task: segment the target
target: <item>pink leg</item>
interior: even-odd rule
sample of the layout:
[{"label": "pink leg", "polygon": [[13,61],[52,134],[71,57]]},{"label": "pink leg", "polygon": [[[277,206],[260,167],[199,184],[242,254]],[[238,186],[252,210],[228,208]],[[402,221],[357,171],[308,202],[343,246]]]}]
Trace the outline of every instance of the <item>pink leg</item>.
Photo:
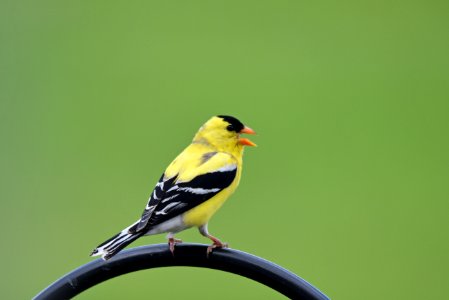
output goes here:
[{"label": "pink leg", "polygon": [[200,227],[199,228],[200,233],[204,236],[210,239],[213,243],[207,249],[207,256],[216,248],[227,248],[229,244],[221,242],[219,239],[209,234],[207,228],[207,224]]},{"label": "pink leg", "polygon": [[167,237],[168,238],[168,242],[169,248],[173,256],[174,256],[174,253],[175,245],[179,243],[182,243],[182,240],[174,238],[174,234],[173,233],[169,233]]}]

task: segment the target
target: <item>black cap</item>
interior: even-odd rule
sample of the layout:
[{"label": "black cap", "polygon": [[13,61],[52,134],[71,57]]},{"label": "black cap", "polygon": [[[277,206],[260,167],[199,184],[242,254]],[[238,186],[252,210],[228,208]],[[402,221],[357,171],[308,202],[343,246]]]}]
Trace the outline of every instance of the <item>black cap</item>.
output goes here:
[{"label": "black cap", "polygon": [[218,115],[218,117],[222,118],[222,119],[230,124],[231,125],[227,126],[227,130],[232,131],[234,131],[238,133],[244,128],[244,125],[237,119],[235,117],[223,115]]}]

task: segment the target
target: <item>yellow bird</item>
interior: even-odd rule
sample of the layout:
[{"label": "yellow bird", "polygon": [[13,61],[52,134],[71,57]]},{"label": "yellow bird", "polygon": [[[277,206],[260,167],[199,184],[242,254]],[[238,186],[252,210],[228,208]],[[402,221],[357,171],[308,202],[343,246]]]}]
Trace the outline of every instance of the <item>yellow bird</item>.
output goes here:
[{"label": "yellow bird", "polygon": [[257,146],[248,139],[240,137],[241,134],[255,134],[254,130],[243,125],[240,121],[233,117],[220,115],[211,118],[199,129],[192,142],[168,167],[156,185],[139,220],[117,234],[94,249],[90,256],[102,256],[106,261],[136,239],[144,235],[152,235],[162,233],[168,233],[168,242],[170,250],[174,254],[174,245],[183,241],[174,238],[174,234],[191,227],[198,227],[201,234],[213,241],[212,245],[208,247],[208,254],[215,248],[227,247],[227,245],[208,233],[207,225],[210,219],[237,187],[240,180],[242,168],[242,159],[244,146]]}]

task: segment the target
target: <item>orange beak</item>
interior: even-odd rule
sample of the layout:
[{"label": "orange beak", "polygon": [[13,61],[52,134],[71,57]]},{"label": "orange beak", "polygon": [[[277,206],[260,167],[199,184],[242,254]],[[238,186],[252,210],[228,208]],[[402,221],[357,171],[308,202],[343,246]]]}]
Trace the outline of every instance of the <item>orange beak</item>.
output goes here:
[{"label": "orange beak", "polygon": [[[239,142],[241,145],[250,146],[258,146],[247,138],[239,138]],[[248,127],[245,126],[239,133],[250,134],[256,134],[256,132],[252,129]]]},{"label": "orange beak", "polygon": [[240,132],[241,133],[249,134],[253,134],[253,135],[257,133],[252,129],[248,127],[245,126]]}]

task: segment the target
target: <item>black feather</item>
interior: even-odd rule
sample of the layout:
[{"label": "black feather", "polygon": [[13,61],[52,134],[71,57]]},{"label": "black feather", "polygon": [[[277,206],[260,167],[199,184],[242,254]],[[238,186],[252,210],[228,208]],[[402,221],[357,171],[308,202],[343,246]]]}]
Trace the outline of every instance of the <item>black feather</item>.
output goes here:
[{"label": "black feather", "polygon": [[244,127],[243,123],[242,123],[237,119],[235,117],[223,115],[219,115],[217,116],[221,118],[225,121],[229,123],[228,127],[227,125],[227,130],[232,131],[239,133]]},{"label": "black feather", "polygon": [[[164,182],[163,189],[155,188],[161,192],[157,194],[157,200],[151,196],[149,206],[155,205],[155,208],[148,210],[144,210],[140,221],[135,228],[130,229],[130,233],[144,233],[152,227],[177,216],[210,199],[224,189],[231,185],[235,178],[237,173],[237,168],[229,170],[212,172],[200,175],[188,182],[176,182],[176,176]],[[209,190],[201,193],[195,192],[191,189],[200,189]],[[169,201],[163,201],[167,199]],[[172,203],[178,203],[175,205]]]}]

